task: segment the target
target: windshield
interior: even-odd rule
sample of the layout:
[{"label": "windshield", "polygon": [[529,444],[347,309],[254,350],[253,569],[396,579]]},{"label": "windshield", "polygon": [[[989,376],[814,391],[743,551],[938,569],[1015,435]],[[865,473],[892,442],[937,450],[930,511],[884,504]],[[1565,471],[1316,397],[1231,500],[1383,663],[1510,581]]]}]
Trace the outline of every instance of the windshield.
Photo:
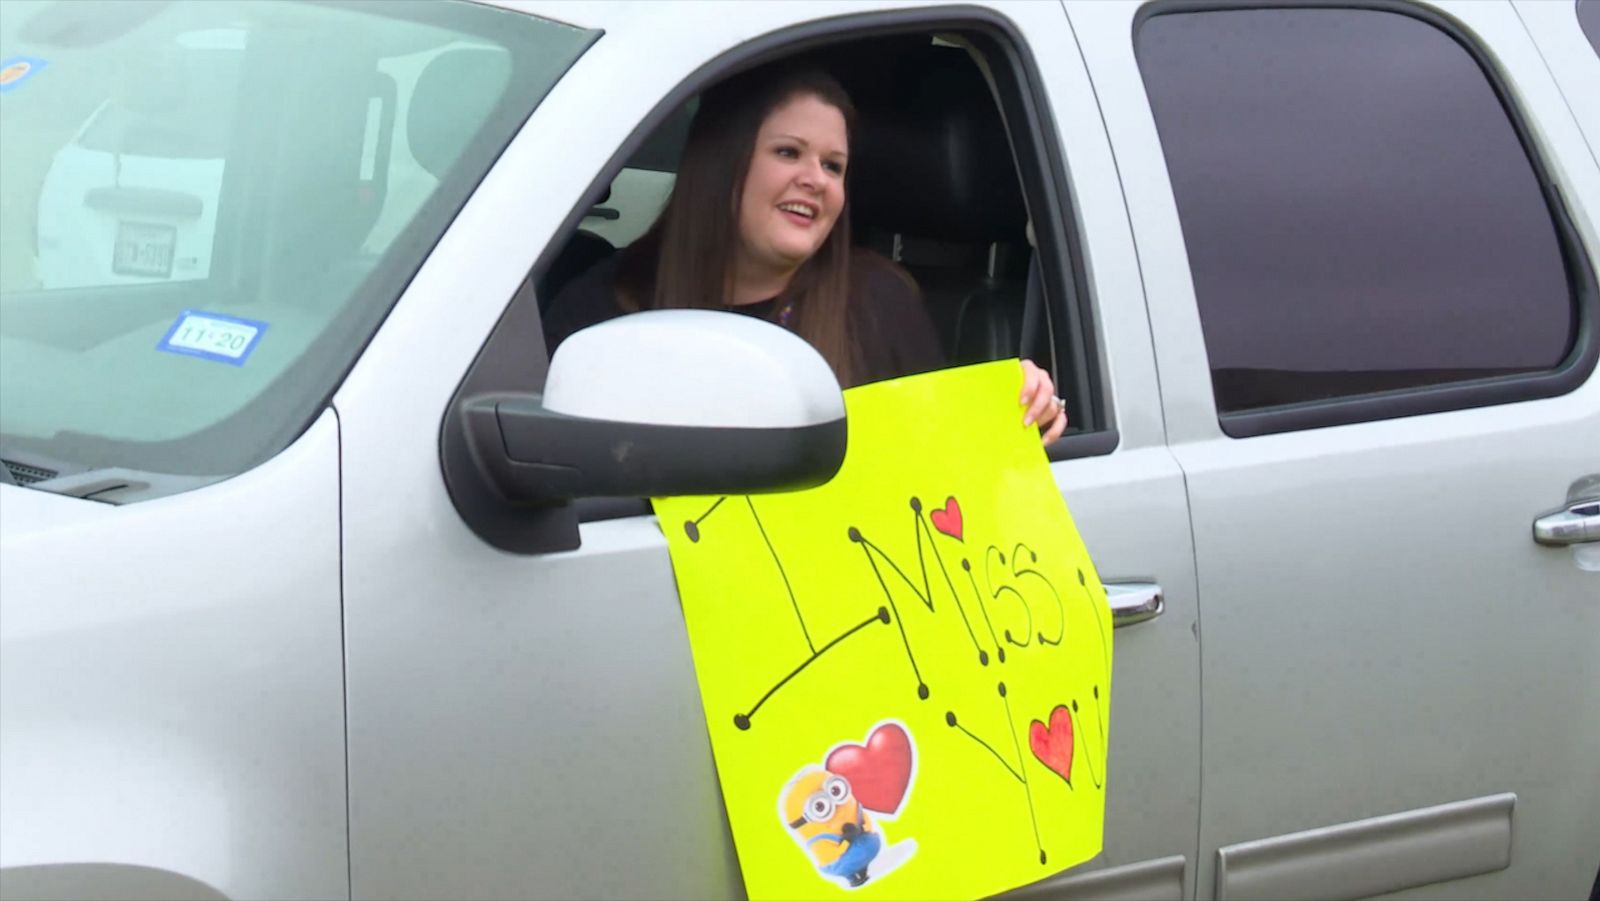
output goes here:
[{"label": "windshield", "polygon": [[110,0],[6,0],[0,7],[0,455],[10,476],[50,489],[56,476],[115,469],[141,472],[146,489],[113,499],[151,496],[236,474],[278,453],[314,419],[394,301],[510,137],[596,34],[522,14],[465,3],[372,0],[356,3]]}]

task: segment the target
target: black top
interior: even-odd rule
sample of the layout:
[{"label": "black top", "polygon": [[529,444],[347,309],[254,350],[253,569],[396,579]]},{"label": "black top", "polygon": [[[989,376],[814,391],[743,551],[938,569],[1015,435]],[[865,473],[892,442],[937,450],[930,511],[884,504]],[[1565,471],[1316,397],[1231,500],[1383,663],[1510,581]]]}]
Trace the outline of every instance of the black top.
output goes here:
[{"label": "black top", "polygon": [[[887,259],[862,253],[853,262],[857,286],[849,299],[850,329],[859,351],[859,375],[855,384],[884,380],[936,369],[946,365],[937,336],[914,281]],[[563,287],[542,318],[548,348],[551,353],[572,333],[626,313],[617,302],[615,287],[616,271],[621,254],[612,254]],[[775,298],[752,304],[728,307],[724,309],[775,322],[781,317]]]}]

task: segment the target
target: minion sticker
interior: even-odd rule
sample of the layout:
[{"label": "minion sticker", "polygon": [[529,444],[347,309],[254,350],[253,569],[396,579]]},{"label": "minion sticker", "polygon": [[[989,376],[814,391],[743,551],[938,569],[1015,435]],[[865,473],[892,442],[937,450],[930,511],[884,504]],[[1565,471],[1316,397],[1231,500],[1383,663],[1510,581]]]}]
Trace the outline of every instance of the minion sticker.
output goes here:
[{"label": "minion sticker", "polygon": [[822,765],[808,764],[793,776],[780,793],[778,811],[784,827],[808,854],[821,875],[851,890],[865,884],[872,877],[882,877],[910,859],[917,847],[913,839],[889,846],[881,827],[869,813],[892,820],[907,801],[915,774],[916,752],[909,733],[901,723],[888,721],[875,726],[864,744],[844,743],[829,751]]}]

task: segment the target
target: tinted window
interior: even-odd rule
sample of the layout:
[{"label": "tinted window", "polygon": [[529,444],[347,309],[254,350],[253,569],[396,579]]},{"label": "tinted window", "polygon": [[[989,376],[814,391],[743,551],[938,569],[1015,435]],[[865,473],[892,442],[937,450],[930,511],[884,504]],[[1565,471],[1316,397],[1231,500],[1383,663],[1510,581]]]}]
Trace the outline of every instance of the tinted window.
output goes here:
[{"label": "tinted window", "polygon": [[1577,15],[1581,28],[1598,55],[1600,55],[1600,3],[1595,0],[1577,0]]},{"label": "tinted window", "polygon": [[1566,278],[1556,229],[1527,154],[1490,83],[1469,53],[1448,34],[1418,19],[1387,12],[1331,9],[1258,9],[1157,15],[1137,33],[1138,55],[1171,175],[1189,256],[1220,411],[1231,412],[1551,369],[1565,358],[1574,339],[1576,303]]}]

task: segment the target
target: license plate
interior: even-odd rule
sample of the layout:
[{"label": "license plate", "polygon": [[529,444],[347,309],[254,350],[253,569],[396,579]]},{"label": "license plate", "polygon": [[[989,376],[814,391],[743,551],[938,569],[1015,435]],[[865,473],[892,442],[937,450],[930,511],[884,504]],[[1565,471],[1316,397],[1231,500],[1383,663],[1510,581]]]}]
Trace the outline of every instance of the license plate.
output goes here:
[{"label": "license plate", "polygon": [[112,270],[114,274],[158,278],[171,278],[173,264],[176,230],[173,226],[123,221],[119,222],[112,263]]}]

